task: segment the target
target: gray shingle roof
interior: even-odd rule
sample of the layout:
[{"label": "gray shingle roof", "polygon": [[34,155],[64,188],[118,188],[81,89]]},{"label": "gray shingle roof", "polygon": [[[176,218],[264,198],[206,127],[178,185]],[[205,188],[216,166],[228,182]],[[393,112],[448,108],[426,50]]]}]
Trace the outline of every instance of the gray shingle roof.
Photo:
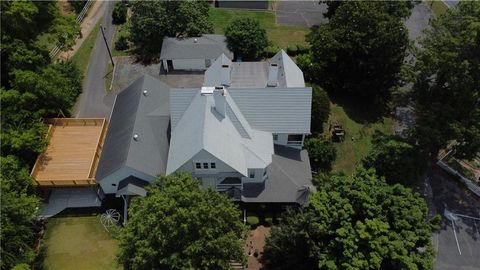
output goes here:
[{"label": "gray shingle roof", "polygon": [[236,89],[230,88],[229,93],[243,115],[251,126],[253,128],[274,133],[310,133],[312,89],[308,88],[286,88],[256,89],[252,88],[244,89]]},{"label": "gray shingle roof", "polygon": [[[117,95],[112,113],[106,138],[96,174],[97,181],[100,181],[112,173],[125,166],[146,174],[154,176],[160,173],[165,173],[168,151],[168,142],[167,133],[169,122],[169,87],[160,81],[148,75],[145,75],[134,82],[128,87]],[[138,140],[134,140],[134,134],[138,134]],[[147,91],[146,95],[142,91]]]},{"label": "gray shingle roof", "polygon": [[215,59],[223,53],[232,60],[234,54],[228,50],[224,36],[220,35],[204,35],[200,37],[182,38],[175,38],[167,37],[163,40],[161,53],[160,55],[160,59],[167,59],[171,60],[176,59]]},{"label": "gray shingle roof", "polygon": [[267,169],[267,173],[268,177],[264,183],[244,183],[244,189],[242,192],[242,201],[260,203],[268,202],[272,203],[276,202],[281,203],[295,203],[304,204],[308,198],[308,194],[307,190],[314,191],[315,189],[311,181],[312,180],[311,169],[308,154],[306,150],[300,150],[283,146],[275,145],[275,153],[272,158],[272,162]]}]

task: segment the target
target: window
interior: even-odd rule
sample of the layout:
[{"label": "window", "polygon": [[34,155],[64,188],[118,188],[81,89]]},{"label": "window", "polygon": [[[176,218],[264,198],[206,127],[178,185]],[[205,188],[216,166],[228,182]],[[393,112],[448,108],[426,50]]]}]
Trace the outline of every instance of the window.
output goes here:
[{"label": "window", "polygon": [[254,171],[250,171],[249,173],[249,177],[251,178],[255,178],[255,172]]},{"label": "window", "polygon": [[203,169],[208,169],[209,167],[208,168],[208,163],[204,162],[206,163],[203,163]]},{"label": "window", "polygon": [[197,169],[201,169],[201,163],[197,162],[196,164],[195,162],[195,168]]},{"label": "window", "polygon": [[302,141],[303,137],[303,135],[301,134],[290,134],[292,135],[288,135],[288,141]]},{"label": "window", "polygon": [[216,164],[212,162],[211,164],[210,162],[210,168],[212,169],[216,169]]},{"label": "window", "polygon": [[273,139],[274,141],[278,141],[278,134],[273,134]]}]

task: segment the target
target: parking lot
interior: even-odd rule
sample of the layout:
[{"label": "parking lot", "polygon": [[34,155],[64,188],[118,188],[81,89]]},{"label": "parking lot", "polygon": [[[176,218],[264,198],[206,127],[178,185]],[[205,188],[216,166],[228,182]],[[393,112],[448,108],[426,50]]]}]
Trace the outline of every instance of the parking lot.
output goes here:
[{"label": "parking lot", "polygon": [[327,20],[322,14],[327,11],[327,5],[318,1],[278,1],[276,5],[276,13],[277,23],[281,25],[298,26],[312,27],[313,25],[317,25],[322,22],[326,22]]},{"label": "parking lot", "polygon": [[460,183],[451,178],[449,174],[445,173],[439,169],[429,172],[425,193],[430,211],[429,215],[432,216],[438,213],[442,218],[441,229],[433,234],[433,245],[437,253],[436,257],[435,270],[467,270],[480,269],[480,198],[470,192]]}]

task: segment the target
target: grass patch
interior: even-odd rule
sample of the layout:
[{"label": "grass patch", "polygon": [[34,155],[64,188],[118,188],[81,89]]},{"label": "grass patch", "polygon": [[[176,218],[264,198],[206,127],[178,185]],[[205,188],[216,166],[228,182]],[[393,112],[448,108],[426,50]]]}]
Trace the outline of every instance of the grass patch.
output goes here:
[{"label": "grass patch", "polygon": [[113,66],[110,61],[107,65],[107,69],[105,79],[105,88],[107,92],[111,90],[111,88],[110,88],[112,83],[113,73]]},{"label": "grass patch", "polygon": [[393,119],[384,117],[382,121],[364,124],[354,120],[349,117],[344,108],[337,104],[333,103],[331,105],[331,113],[329,119],[329,123],[338,123],[342,125],[346,132],[345,140],[342,142],[334,143],[337,151],[337,157],[333,164],[332,169],[333,172],[344,172],[350,175],[354,170],[355,166],[366,156],[371,147],[372,136],[377,129],[387,134],[393,134]]},{"label": "grass patch", "polygon": [[87,74],[88,67],[90,60],[90,56],[92,51],[95,44],[96,39],[100,30],[100,25],[102,21],[103,20],[99,20],[99,21],[85,40],[81,46],[72,58],[73,63],[81,70],[83,74]]},{"label": "grass patch", "polygon": [[306,45],[305,36],[308,33],[309,29],[305,27],[287,26],[277,25],[276,20],[276,16],[274,11],[258,11],[234,9],[210,8],[209,15],[214,28],[214,34],[224,34],[224,28],[233,20],[242,17],[248,17],[258,20],[263,28],[265,28],[269,39],[275,45],[281,48],[285,48],[289,45],[294,45],[299,44]]},{"label": "grass patch", "polygon": [[52,218],[48,220],[45,239],[44,243],[47,249],[44,263],[45,269],[49,270],[66,269],[74,270],[75,269],[83,270],[84,269],[97,270],[123,269],[116,262],[115,258],[118,247],[117,241],[111,238],[101,224],[98,216],[92,216],[88,217],[72,217]]},{"label": "grass patch", "polygon": [[121,56],[128,56],[133,54],[131,50],[130,49],[121,51],[115,49],[115,45],[120,36],[124,35],[125,36],[129,36],[129,19],[126,23],[119,25],[117,25],[116,30],[113,37],[112,48],[112,57]]},{"label": "grass patch", "polygon": [[432,10],[433,14],[437,17],[444,13],[449,9],[447,5],[442,1],[434,0],[425,0],[425,2],[430,9]]}]

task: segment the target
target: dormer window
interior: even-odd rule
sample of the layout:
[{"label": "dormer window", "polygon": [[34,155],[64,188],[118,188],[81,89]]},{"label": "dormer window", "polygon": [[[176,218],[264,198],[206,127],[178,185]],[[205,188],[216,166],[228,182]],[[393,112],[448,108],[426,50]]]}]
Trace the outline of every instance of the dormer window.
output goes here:
[{"label": "dormer window", "polygon": [[200,162],[194,161],[194,165],[196,170],[205,170],[216,169],[216,163],[214,162]]}]

